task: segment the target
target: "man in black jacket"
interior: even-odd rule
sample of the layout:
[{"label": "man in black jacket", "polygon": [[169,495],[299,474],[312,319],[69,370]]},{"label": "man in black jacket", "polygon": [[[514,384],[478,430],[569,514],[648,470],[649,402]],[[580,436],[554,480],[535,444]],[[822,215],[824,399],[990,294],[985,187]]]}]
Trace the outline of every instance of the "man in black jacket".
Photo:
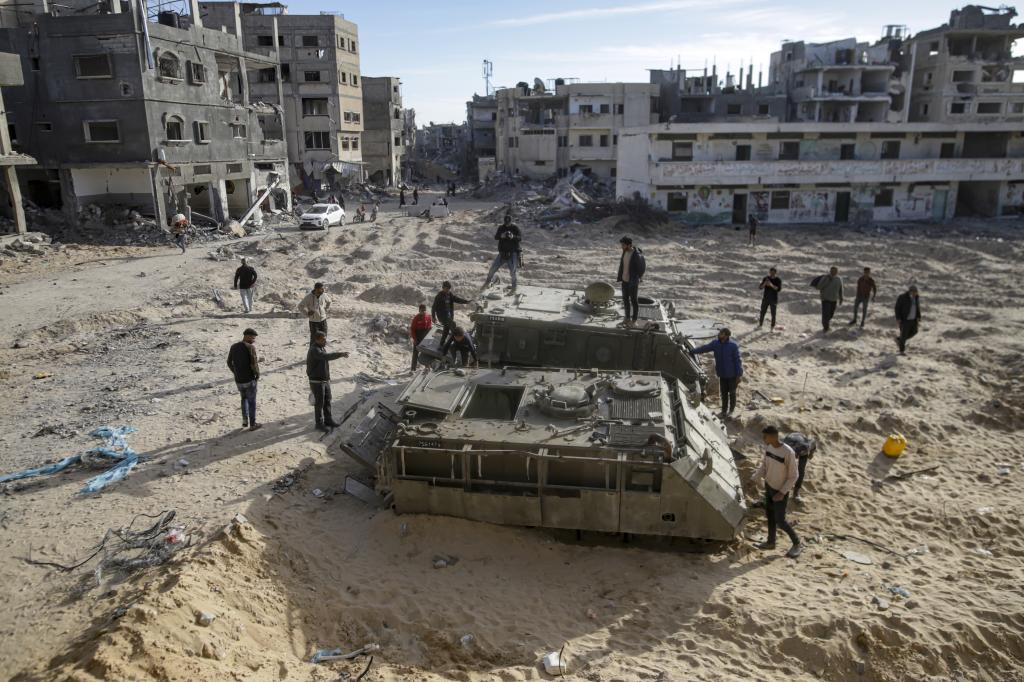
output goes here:
[{"label": "man in black jacket", "polygon": [[622,256],[619,261],[616,281],[621,283],[621,288],[625,315],[624,326],[629,327],[635,327],[638,314],[638,288],[641,280],[645,273],[646,265],[645,260],[639,248],[634,247],[631,237],[624,236],[619,240],[622,250]]},{"label": "man in black jacket", "polygon": [[768,310],[770,309],[771,315],[771,324],[770,329],[773,331],[776,324],[776,315],[778,299],[778,295],[782,285],[781,278],[778,277],[776,268],[771,267],[767,276],[763,278],[759,287],[763,292],[762,301],[760,309],[759,328],[763,327],[764,319]]},{"label": "man in black jacket", "polygon": [[448,281],[444,281],[440,292],[435,296],[431,309],[431,317],[442,326],[442,333],[439,345],[443,346],[445,342],[455,327],[454,314],[454,304],[467,304],[469,301],[456,295],[452,292],[452,284]]},{"label": "man in black jacket", "polygon": [[263,426],[256,421],[256,402],[257,384],[259,377],[258,357],[254,344],[258,333],[250,327],[243,331],[243,340],[232,345],[227,358],[227,364],[234,376],[235,382],[241,398],[242,428],[248,428],[254,431]]},{"label": "man in black jacket", "polygon": [[247,264],[247,260],[244,257],[241,262],[241,266],[237,268],[234,276],[233,287],[239,290],[245,313],[252,312],[253,302],[253,294],[252,289],[258,277],[256,270]]},{"label": "man in black jacket", "polygon": [[509,269],[512,288],[513,292],[517,285],[517,270],[519,265],[521,246],[521,233],[519,227],[512,222],[511,214],[506,213],[502,224],[496,231],[494,239],[498,241],[498,253],[493,261],[484,284],[484,288],[490,285],[493,278],[503,264]]},{"label": "man in black jacket", "polygon": [[307,354],[307,375],[311,391],[314,397],[314,411],[316,430],[327,431],[334,427],[339,426],[332,418],[331,407],[332,394],[330,384],[330,371],[329,362],[341,358],[349,357],[347,352],[338,352],[330,353],[326,351],[326,333],[317,331],[314,336],[314,341],[309,347]]},{"label": "man in black jacket", "polygon": [[453,361],[458,354],[461,366],[467,366],[469,363],[469,357],[472,357],[474,365],[478,365],[478,358],[474,342],[471,336],[460,327],[456,327],[451,338],[441,348],[442,355],[447,356],[451,350]]},{"label": "man in black jacket", "polygon": [[921,320],[921,309],[918,288],[912,284],[909,289],[898,297],[895,304],[895,315],[899,328],[899,334],[896,339],[900,354],[905,354],[906,342],[917,334],[919,321]]}]

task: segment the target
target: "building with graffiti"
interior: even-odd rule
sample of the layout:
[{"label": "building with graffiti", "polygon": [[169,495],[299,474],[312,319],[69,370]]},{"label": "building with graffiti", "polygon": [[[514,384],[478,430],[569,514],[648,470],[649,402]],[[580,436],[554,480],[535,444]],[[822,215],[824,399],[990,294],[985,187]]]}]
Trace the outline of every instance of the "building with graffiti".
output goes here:
[{"label": "building with graffiti", "polygon": [[745,123],[659,124],[620,132],[616,195],[623,198],[638,195],[665,209],[684,222],[696,224],[742,224],[752,215],[765,223],[868,223],[876,221],[922,220],[941,221],[958,216],[1019,216],[1024,210],[1024,137],[1017,122],[995,122],[971,124],[914,123],[898,124],[852,123],[841,125],[812,122],[778,123]]}]

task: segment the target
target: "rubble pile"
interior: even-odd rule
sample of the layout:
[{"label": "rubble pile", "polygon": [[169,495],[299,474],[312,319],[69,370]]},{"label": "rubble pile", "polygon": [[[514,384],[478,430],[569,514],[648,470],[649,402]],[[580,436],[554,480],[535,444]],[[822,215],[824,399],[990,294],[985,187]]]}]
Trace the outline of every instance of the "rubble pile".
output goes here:
[{"label": "rubble pile", "polygon": [[0,264],[7,259],[19,260],[25,258],[44,255],[53,249],[61,249],[64,245],[53,245],[51,237],[45,233],[37,232],[31,232],[19,235],[8,235],[0,238]]}]

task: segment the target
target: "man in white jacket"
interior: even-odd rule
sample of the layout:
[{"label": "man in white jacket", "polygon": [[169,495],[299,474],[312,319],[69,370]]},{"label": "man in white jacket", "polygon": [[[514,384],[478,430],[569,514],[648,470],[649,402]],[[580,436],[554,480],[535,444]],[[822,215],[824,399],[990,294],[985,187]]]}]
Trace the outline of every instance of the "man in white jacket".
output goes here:
[{"label": "man in white jacket", "polygon": [[785,517],[789,494],[792,491],[798,477],[798,461],[794,450],[780,440],[778,428],[769,424],[762,431],[765,449],[761,464],[753,476],[754,480],[765,479],[765,505],[768,529],[767,541],[757,544],[757,549],[770,550],[775,548],[777,528],[781,528],[790,538],[792,546],[787,553],[788,558],[796,558],[802,552],[803,546],[799,538]]}]

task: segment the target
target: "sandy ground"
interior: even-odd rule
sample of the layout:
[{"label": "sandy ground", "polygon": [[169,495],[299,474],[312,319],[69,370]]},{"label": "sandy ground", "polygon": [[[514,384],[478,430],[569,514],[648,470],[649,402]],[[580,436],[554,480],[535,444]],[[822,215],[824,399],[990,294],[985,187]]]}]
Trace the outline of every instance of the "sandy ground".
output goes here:
[{"label": "sandy ground", "polygon": [[[303,366],[307,324],[291,312],[313,279],[324,279],[333,298],[330,347],[353,354],[334,367],[336,415],[363,394],[356,374],[395,375],[408,369],[403,329],[416,304],[448,278],[464,296],[480,288],[493,247],[493,222],[479,209],[434,224],[386,213],[380,222],[321,233],[280,233],[236,245],[261,271],[255,313],[245,316],[230,285],[235,263],[213,261],[201,250],[80,247],[0,270],[0,471],[14,471],[91,447],[88,431],[103,424],[136,426],[131,443],[145,458],[128,479],[93,497],[76,494],[90,472],[80,470],[6,486],[0,497],[0,677],[21,680],[332,680],[361,671],[366,661],[310,665],[317,648],[382,645],[365,680],[546,680],[539,658],[563,647],[573,680],[827,679],[832,680],[1024,680],[1024,483],[1024,336],[1022,238],[1015,223],[865,229],[765,227],[758,247],[745,247],[745,234],[724,228],[633,230],[612,220],[547,230],[521,218],[527,248],[524,282],[566,286],[615,275],[617,237],[629,230],[646,253],[650,270],[641,291],[674,300],[686,314],[729,320],[745,354],[747,373],[732,431],[737,448],[757,458],[760,428],[767,422],[813,434],[823,445],[809,467],[805,506],[790,513],[809,548],[797,562],[750,546],[765,535],[763,517],[753,509],[736,543],[702,552],[678,543],[567,535],[375,510],[337,491],[356,467],[313,430]],[[67,574],[26,563],[25,558],[67,562],[86,555],[108,528],[169,508],[197,531],[197,543],[169,564],[91,589],[89,567]],[[872,265],[881,290],[864,331],[846,327],[852,301],[841,307],[833,334],[820,334],[817,300],[807,281],[835,263],[851,285],[862,265]],[[223,363],[228,347],[248,324],[258,328],[264,373],[259,390],[262,431],[240,432],[235,388]],[[921,286],[925,323],[904,358],[895,354],[892,302],[911,279]],[[756,330],[757,282],[771,264],[784,279],[778,332]],[[911,445],[898,461],[878,453],[890,431],[904,432]],[[275,494],[272,482],[300,467],[292,488]],[[931,473],[877,483],[888,476],[935,466]],[[196,610],[217,616],[209,627],[195,624]],[[445,569],[432,566],[440,553],[459,560]],[[754,398],[754,389],[785,401],[779,406]],[[869,556],[870,566],[843,557],[849,550]],[[226,310],[213,302],[213,288],[225,289]],[[386,331],[370,322],[382,314],[393,321]],[[223,532],[237,512],[248,520]]]}]

